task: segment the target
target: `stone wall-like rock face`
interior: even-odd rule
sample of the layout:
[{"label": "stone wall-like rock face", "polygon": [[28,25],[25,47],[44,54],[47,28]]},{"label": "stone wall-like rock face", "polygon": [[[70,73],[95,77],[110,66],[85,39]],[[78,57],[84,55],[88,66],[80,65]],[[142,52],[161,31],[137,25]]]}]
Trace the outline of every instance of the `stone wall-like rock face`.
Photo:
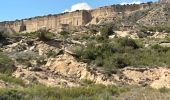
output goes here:
[{"label": "stone wall-like rock face", "polygon": [[33,32],[45,27],[45,28],[49,29],[53,29],[58,27],[63,24],[66,24],[76,26],[84,25],[90,21],[91,19],[90,14],[86,11],[77,11],[70,13],[70,12],[57,15],[51,15],[40,17],[36,17],[22,20],[16,21],[6,22],[2,22],[0,23],[0,27],[11,28],[15,30],[17,32],[22,32],[24,31],[29,32]]},{"label": "stone wall-like rock face", "polygon": [[170,7],[169,8],[170,4],[165,4],[167,5],[164,5],[156,7],[157,9],[150,10],[147,14],[147,15],[137,21],[137,23],[139,23],[143,25],[169,25],[170,23],[170,9],[169,11]]},{"label": "stone wall-like rock face", "polygon": [[111,85],[115,84],[114,79],[115,77],[110,77],[113,78],[113,79],[108,78],[106,78],[107,76],[103,74],[96,71],[90,70],[92,71],[88,71],[86,67],[87,67],[87,64],[82,62],[77,62],[74,57],[71,56],[67,54],[63,54],[65,55],[60,55],[55,58],[52,58],[48,59],[47,64],[45,66],[54,72],[64,76],[68,78],[71,78],[75,80],[90,80],[97,84]]},{"label": "stone wall-like rock face", "polygon": [[170,3],[170,0],[159,0],[160,3]]},{"label": "stone wall-like rock face", "polygon": [[77,12],[70,13],[66,13],[58,15],[51,15],[42,17],[32,18],[28,20],[25,20],[24,23],[26,27],[26,31],[29,32],[37,31],[38,30],[45,27],[47,29],[53,29],[57,28],[62,24],[66,24],[76,26],[83,25],[88,22],[83,22],[83,13],[84,15],[85,11],[75,11]]},{"label": "stone wall-like rock face", "polygon": [[37,17],[26,19],[14,21],[4,22],[0,22],[0,27],[10,28],[16,31],[17,32],[33,32],[45,27],[47,29],[57,29],[60,25],[65,24],[73,26],[83,26],[92,21],[90,20],[96,19],[96,24],[98,19],[99,20],[104,18],[108,18],[112,17],[112,18],[118,15],[118,14],[123,12],[123,13],[127,14],[134,11],[139,10],[145,9],[155,4],[143,4],[139,5],[133,4],[135,5],[115,5],[102,7],[92,10],[88,11],[84,10],[80,11],[70,12],[54,15],[50,15],[46,16]]}]

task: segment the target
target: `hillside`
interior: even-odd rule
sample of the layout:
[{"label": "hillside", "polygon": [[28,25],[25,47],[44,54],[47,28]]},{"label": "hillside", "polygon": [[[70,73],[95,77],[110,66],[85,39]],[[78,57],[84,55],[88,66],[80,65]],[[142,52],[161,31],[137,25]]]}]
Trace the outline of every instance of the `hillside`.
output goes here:
[{"label": "hillside", "polygon": [[[0,100],[106,100],[155,100],[169,100],[170,86],[170,22],[169,24],[170,16],[170,12],[169,5],[168,0],[164,4],[162,0],[158,3],[147,3],[139,5],[115,5],[103,7],[88,11],[80,11],[64,13],[63,14],[46,16],[9,22],[1,22],[0,25],[0,92]],[[69,20],[70,17],[81,20],[75,21]],[[57,20],[61,22],[59,26]],[[66,21],[62,19],[68,19]]]},{"label": "hillside", "polygon": [[[45,16],[41,16],[30,18],[20,20],[12,21],[5,21],[0,23],[0,27],[5,29],[7,28],[17,33],[18,32],[23,32],[21,33],[29,32],[33,32],[43,28],[46,28],[47,30],[51,30],[54,32],[58,32],[58,31],[63,29],[63,28],[71,26],[72,27],[86,26],[93,25],[102,25],[110,23],[117,25],[118,28],[123,27],[129,25],[130,27],[133,25],[147,22],[149,24],[166,22],[167,24],[167,20],[169,23],[169,14],[168,16],[169,9],[168,4],[152,3],[148,2],[148,3],[139,4],[125,5],[114,5],[102,7],[96,9],[90,10],[86,10],[71,12],[67,12],[59,14]],[[161,18],[155,16],[159,15],[162,16]]]}]

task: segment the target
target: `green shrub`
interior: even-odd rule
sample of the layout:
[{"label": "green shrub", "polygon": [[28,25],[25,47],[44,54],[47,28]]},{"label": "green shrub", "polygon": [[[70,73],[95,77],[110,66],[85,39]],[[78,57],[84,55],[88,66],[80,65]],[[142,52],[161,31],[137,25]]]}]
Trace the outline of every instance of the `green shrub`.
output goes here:
[{"label": "green shrub", "polygon": [[8,45],[12,43],[10,42],[15,40],[12,38],[12,34],[4,32],[0,30],[0,43],[3,47],[3,45]]},{"label": "green shrub", "polygon": [[163,47],[157,44],[153,46],[152,45],[152,49],[153,49],[158,52],[161,53],[159,52],[165,53],[169,51],[170,51],[170,48],[168,47]]},{"label": "green shrub", "polygon": [[0,30],[0,39],[12,38],[15,34],[13,33],[6,32],[5,30]]},{"label": "green shrub", "polygon": [[26,85],[25,84],[22,80],[8,75],[2,74],[0,74],[0,80],[2,80],[6,82],[18,85],[22,86]]},{"label": "green shrub", "polygon": [[54,51],[49,51],[47,54],[48,59],[50,57],[55,57],[59,54]]},{"label": "green shrub", "polygon": [[0,32],[0,39],[6,38],[6,35],[5,37],[4,32]]},{"label": "green shrub", "polygon": [[91,34],[96,34],[97,32],[97,30],[93,29],[91,29],[89,30]]},{"label": "green shrub", "polygon": [[6,55],[2,53],[0,53],[0,73],[9,74],[11,74],[15,69],[14,62]]},{"label": "green shrub", "polygon": [[108,90],[111,94],[112,95],[118,95],[129,90],[126,88],[126,89],[122,87],[123,88],[117,88],[116,86],[110,85],[111,86],[107,86],[107,92]]},{"label": "green shrub", "polygon": [[96,36],[96,38],[97,42],[101,42],[102,41],[106,39],[102,36]]},{"label": "green shrub", "polygon": [[161,88],[158,90],[162,93],[168,93],[170,90],[164,87],[165,88]]},{"label": "green shrub", "polygon": [[113,34],[114,33],[112,29],[112,27],[110,27],[106,26],[106,27],[101,28],[100,33],[102,34],[100,35],[106,38],[108,38],[108,36]]},{"label": "green shrub", "polygon": [[61,31],[59,34],[63,36],[65,36],[69,35],[69,32],[65,31]]},{"label": "green shrub", "polygon": [[119,57],[115,59],[114,66],[117,68],[123,68],[129,65],[124,61],[126,60],[120,57]]},{"label": "green shrub", "polygon": [[64,88],[52,87],[48,87],[41,85],[34,85],[34,86],[21,89],[0,89],[0,99],[3,100],[96,100],[94,99],[98,100],[101,99],[105,100],[106,98],[110,98],[110,100],[111,100],[112,96],[121,94],[122,93],[127,91],[127,89],[122,87],[109,86],[99,85],[90,85],[87,87],[80,87]]},{"label": "green shrub", "polygon": [[97,55],[97,49],[94,47],[96,47],[94,43],[90,43],[90,45],[89,43],[84,51],[83,49],[82,58],[85,59],[95,60],[95,59]]},{"label": "green shrub", "polygon": [[141,32],[147,33],[148,31],[153,32],[157,32],[155,31],[161,32],[165,32],[170,33],[170,25],[167,24],[163,25],[151,25],[145,26],[141,26],[141,30],[140,28]]},{"label": "green shrub", "polygon": [[19,64],[26,65],[24,66],[28,67],[32,64],[31,63],[29,60],[23,59],[16,59],[16,60]]},{"label": "green shrub", "polygon": [[62,31],[58,34],[60,34],[64,40],[65,42],[65,40],[68,36],[70,33],[66,31]]},{"label": "green shrub", "polygon": [[37,38],[42,41],[47,41],[52,39],[56,36],[55,35],[47,30],[38,30],[38,31],[27,33],[23,33],[19,35],[28,37],[32,39],[36,39]]},{"label": "green shrub", "polygon": [[22,92],[12,89],[1,89],[0,94],[0,100],[24,100],[24,98],[26,94]]},{"label": "green shrub", "polygon": [[81,81],[81,85],[87,86],[90,85],[94,85],[94,82],[90,80],[84,79],[82,80]]},{"label": "green shrub", "polygon": [[143,32],[138,32],[138,34],[137,34],[139,38],[146,38],[147,36],[147,34]]},{"label": "green shrub", "polygon": [[131,47],[134,49],[138,49],[139,47],[135,41],[136,40],[131,39],[127,37],[123,38],[121,38],[119,42],[120,42],[121,46],[126,47],[126,46]]},{"label": "green shrub", "polygon": [[14,57],[19,64],[22,64],[28,66],[32,63],[29,62],[32,60],[36,60],[41,58],[41,56],[40,56],[36,53],[32,51],[27,51],[29,52],[22,52],[16,53]]},{"label": "green shrub", "polygon": [[38,36],[37,32],[31,32],[29,33],[23,33],[19,35],[24,36],[25,36],[32,39],[36,39]]},{"label": "green shrub", "polygon": [[99,67],[104,65],[104,62],[102,57],[98,56],[95,60],[95,63],[98,67],[99,65]]},{"label": "green shrub", "polygon": [[76,48],[74,52],[75,52],[76,56],[74,56],[80,60],[82,58],[83,52],[85,47],[79,47],[81,48]]},{"label": "green shrub", "polygon": [[[109,73],[112,72],[113,69],[118,68],[123,68],[129,65],[125,59],[120,57],[117,57],[117,51],[118,53],[120,48],[118,48],[112,44],[107,42],[105,43],[101,43],[97,45],[98,44],[92,43],[88,44],[87,47],[76,52],[79,54],[79,55],[81,59],[88,59],[98,67],[103,67],[105,71]],[[122,46],[121,48],[123,48]]]},{"label": "green shrub", "polygon": [[89,59],[89,63],[94,65],[102,70],[106,71],[104,72],[110,74],[121,68],[123,68],[127,66],[134,66],[139,67],[143,66],[147,67],[152,66],[169,66],[170,64],[169,60],[170,58],[170,48],[166,47],[162,47],[159,45],[155,45],[151,47],[146,47],[140,45],[143,45],[141,41],[134,40],[126,37],[127,38],[121,38],[110,40],[112,39],[106,39],[105,41],[101,42],[96,42],[91,43],[85,47],[84,47],[76,52],[79,54],[79,60],[80,58],[83,62],[84,60],[82,59]]},{"label": "green shrub", "polygon": [[54,38],[54,34],[51,33],[51,32],[44,30],[41,30],[37,31],[37,32],[39,40],[46,41],[50,40]]}]

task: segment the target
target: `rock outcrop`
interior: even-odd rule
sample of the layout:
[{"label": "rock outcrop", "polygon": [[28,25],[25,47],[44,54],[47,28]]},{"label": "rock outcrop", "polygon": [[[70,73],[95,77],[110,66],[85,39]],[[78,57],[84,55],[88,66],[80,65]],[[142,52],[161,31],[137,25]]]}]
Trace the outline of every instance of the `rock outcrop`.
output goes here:
[{"label": "rock outcrop", "polygon": [[[72,44],[77,43],[77,42],[70,42],[67,44],[65,44],[65,49],[62,45],[62,41],[57,40],[53,40],[46,42],[24,38],[17,42],[3,47],[3,48],[0,49],[5,53],[9,54],[10,57],[16,62],[15,65],[17,68],[15,72],[13,74],[15,77],[23,79],[25,81],[29,84],[34,82],[35,83],[40,83],[49,86],[54,86],[69,87],[80,86],[82,80],[89,80],[95,83],[95,84],[114,85],[131,85],[146,86],[150,86],[157,89],[165,87],[170,89],[170,69],[167,67],[153,68],[147,67],[149,68],[138,68],[128,67],[121,69],[119,69],[117,74],[113,74],[109,75],[103,73],[101,69],[98,69],[94,67],[89,66],[87,63],[78,61],[74,56],[74,54],[72,48],[76,48],[76,46]],[[17,59],[26,59],[27,62],[30,62],[25,64],[23,60],[19,63]],[[52,56],[47,56],[51,51],[54,55]],[[4,86],[2,81],[2,87]],[[0,81],[0,85],[1,87],[1,83]],[[163,45],[160,44],[162,47]]]},{"label": "rock outcrop", "polygon": [[85,10],[72,12],[68,12],[60,14],[52,15],[37,17],[26,19],[21,20],[11,21],[0,22],[0,28],[9,28],[15,31],[16,32],[33,32],[38,30],[42,28],[51,29],[58,29],[62,27],[63,25],[78,26],[84,26],[89,23],[94,24],[96,24],[100,22],[101,20],[106,19],[110,19],[114,20],[116,16],[117,17],[121,17],[128,15],[133,12],[139,10],[147,9],[150,8],[160,6],[159,4],[155,3],[152,4],[148,3],[144,3],[146,4],[142,4],[136,5],[138,4],[130,5],[115,5],[102,7],[92,10],[87,11]]},{"label": "rock outcrop", "polygon": [[159,0],[160,3],[170,3],[170,0]]},{"label": "rock outcrop", "polygon": [[87,65],[86,63],[78,62],[74,59],[75,58],[67,54],[64,55],[60,55],[56,57],[58,58],[54,58],[48,59],[47,64],[44,66],[48,67],[48,68],[56,73],[58,73],[66,77],[68,77],[72,78],[76,80],[90,80],[96,83],[97,84],[111,85],[115,84],[113,80],[114,80],[114,77],[110,77],[110,78],[105,76],[104,74],[97,72],[99,71],[91,70],[87,70]]},{"label": "rock outcrop", "polygon": [[163,68],[159,67],[161,68],[149,68],[151,69],[147,68],[127,68],[123,69],[122,74],[123,72],[123,76],[127,79],[123,80],[126,81],[124,82],[130,85],[145,85],[143,86],[147,85],[145,86],[150,85],[152,87],[157,89],[162,88],[170,88],[170,69],[168,68]]},{"label": "rock outcrop", "polygon": [[151,10],[146,14],[147,15],[137,21],[137,23],[139,23],[143,25],[169,25],[170,21],[170,9],[169,11],[170,7],[169,8],[170,4],[165,4],[167,5],[163,5],[154,9]]}]

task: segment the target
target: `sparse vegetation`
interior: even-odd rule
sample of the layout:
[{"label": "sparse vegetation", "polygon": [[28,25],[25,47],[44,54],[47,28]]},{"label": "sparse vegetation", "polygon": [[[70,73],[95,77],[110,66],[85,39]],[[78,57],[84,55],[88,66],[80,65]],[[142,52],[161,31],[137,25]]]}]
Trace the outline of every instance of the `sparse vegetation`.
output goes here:
[{"label": "sparse vegetation", "polygon": [[50,40],[54,38],[54,34],[48,31],[44,30],[41,30],[37,31],[37,32],[39,40],[46,41]]},{"label": "sparse vegetation", "polygon": [[161,88],[158,90],[162,93],[168,93],[170,90],[170,89],[168,89],[164,87],[165,88]]},{"label": "sparse vegetation", "polygon": [[58,55],[58,53],[56,53],[56,52],[51,50],[51,52],[50,50],[47,54],[48,59],[50,57],[54,57]]},{"label": "sparse vegetation", "polygon": [[141,32],[145,33],[146,34],[149,32],[163,32],[170,33],[170,25],[166,24],[168,25],[164,24],[166,25],[154,25],[150,26],[152,25],[145,26],[141,26]]},{"label": "sparse vegetation", "polygon": [[[163,99],[170,100],[170,89],[167,90],[169,73],[167,73],[168,68],[156,68],[159,67],[170,67],[170,24],[168,24],[170,11],[169,5],[164,4],[161,6],[157,3],[148,2],[147,4],[137,5],[134,4],[130,5],[115,5],[107,7],[103,7],[98,9],[96,14],[90,11],[75,11],[73,14],[68,12],[65,17],[65,13],[57,15],[51,15],[20,20],[2,22],[0,26],[0,96],[0,100],[127,100],[131,99],[138,100],[138,99],[145,100]],[[150,87],[156,88],[160,86],[165,87],[157,90]],[[33,30],[38,30],[30,33],[25,33]],[[105,14],[99,12],[101,11],[106,11]],[[143,67],[157,67],[155,68],[145,68]],[[24,32],[22,33],[15,33],[17,32]],[[132,86],[127,84],[134,84]],[[134,68],[128,68],[130,67],[136,67]],[[115,86],[110,84],[115,84]]]},{"label": "sparse vegetation", "polygon": [[47,41],[52,39],[56,36],[55,35],[47,30],[39,30],[39,31],[27,33],[23,33],[19,35],[24,36],[31,38],[32,39],[36,39],[37,38],[42,41]]},{"label": "sparse vegetation", "polygon": [[105,37],[103,38],[108,38],[108,36],[112,35],[114,33],[112,27],[107,26],[102,28],[101,27],[100,34],[101,32],[101,36]]},{"label": "sparse vegetation", "polygon": [[146,38],[148,35],[143,32],[138,32],[138,34],[137,34],[139,38]]},{"label": "sparse vegetation", "polygon": [[82,79],[81,81],[81,85],[86,86],[90,85],[94,85],[95,83],[93,81],[85,79]]},{"label": "sparse vegetation", "polygon": [[7,37],[3,34],[5,33],[1,31],[0,34],[0,39]]},{"label": "sparse vegetation", "polygon": [[0,52],[0,73],[9,74],[11,74],[15,69],[14,63],[7,55]]},{"label": "sparse vegetation", "polygon": [[46,100],[59,100],[57,99],[64,100],[74,100],[81,99],[86,100],[93,99],[91,100],[98,99],[107,99],[111,100],[112,98],[112,96],[118,95],[123,92],[125,92],[128,90],[125,88],[123,88],[112,86],[94,85],[86,87],[82,87],[68,88],[56,88],[48,87],[41,85],[35,85],[30,87],[22,89],[1,89],[0,92],[0,99],[3,100],[33,100],[37,99]]},{"label": "sparse vegetation", "polygon": [[67,37],[69,34],[69,32],[65,31],[60,31],[62,32],[58,33],[64,37]]},{"label": "sparse vegetation", "polygon": [[23,82],[24,81],[18,78],[13,77],[5,74],[0,74],[0,80],[2,80],[8,83],[21,86],[25,86],[25,83]]},{"label": "sparse vegetation", "polygon": [[158,45],[155,45],[150,48],[146,48],[141,45],[143,43],[138,43],[140,42],[126,37],[124,38],[120,38],[111,40],[107,39],[103,41],[99,42],[92,42],[87,45],[88,46],[84,48],[79,50],[77,53],[79,53],[79,58],[82,59],[88,59],[94,64],[98,67],[104,68],[107,73],[110,73],[117,69],[123,68],[127,66],[139,66],[137,67],[144,66],[166,66],[170,65],[170,64],[168,60],[170,59],[170,48],[166,47],[162,47]]},{"label": "sparse vegetation", "polygon": [[36,39],[37,37],[37,32],[31,32],[29,33],[24,33],[18,35],[29,37],[27,38]]},{"label": "sparse vegetation", "polygon": [[10,33],[8,32],[4,29],[0,29],[0,39],[12,38],[12,37],[16,35],[16,33]]},{"label": "sparse vegetation", "polygon": [[61,36],[61,37],[63,40],[64,41],[68,38],[70,33],[66,31],[62,31],[59,33]]},{"label": "sparse vegetation", "polygon": [[30,65],[30,61],[33,60],[41,59],[40,58],[40,56],[34,52],[22,52],[15,54],[15,56],[14,57],[18,63],[28,66]]},{"label": "sparse vegetation", "polygon": [[120,42],[121,46],[123,46],[125,48],[126,47],[130,47],[134,49],[138,49],[139,47],[135,41],[136,40],[131,39],[127,37],[123,38],[117,41]]}]

